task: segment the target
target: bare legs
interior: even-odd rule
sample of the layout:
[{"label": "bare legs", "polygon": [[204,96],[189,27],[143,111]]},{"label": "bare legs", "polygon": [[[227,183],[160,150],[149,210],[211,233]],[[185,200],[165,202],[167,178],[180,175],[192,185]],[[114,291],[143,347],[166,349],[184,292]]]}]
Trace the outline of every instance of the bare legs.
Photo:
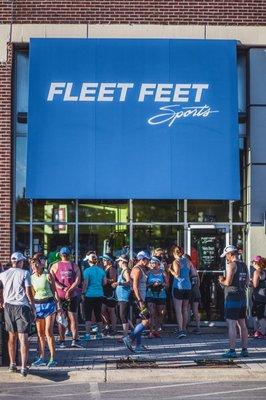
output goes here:
[{"label": "bare legs", "polygon": [[181,300],[173,298],[174,302],[174,305],[178,327],[179,330],[186,330],[188,321],[188,310],[189,300]]},{"label": "bare legs", "polygon": [[55,318],[55,314],[53,314],[44,319],[37,319],[36,322],[37,331],[39,343],[39,354],[40,358],[44,358],[45,354],[45,345],[46,339],[50,353],[50,355],[51,359],[55,359],[55,343],[54,339],[53,330]]},{"label": "bare legs", "polygon": [[22,369],[26,369],[27,365],[28,357],[28,334],[26,333],[9,332],[8,345],[8,351],[10,360],[10,364],[16,364],[16,359],[17,339],[18,339],[20,343],[20,347],[21,361]]},{"label": "bare legs", "polygon": [[237,329],[236,330],[237,325],[238,325],[240,333],[241,343],[242,348],[247,348],[248,340],[248,332],[246,324],[245,319],[236,320],[228,319],[227,320],[228,325],[229,343],[229,348],[231,349],[235,349],[236,345]]}]

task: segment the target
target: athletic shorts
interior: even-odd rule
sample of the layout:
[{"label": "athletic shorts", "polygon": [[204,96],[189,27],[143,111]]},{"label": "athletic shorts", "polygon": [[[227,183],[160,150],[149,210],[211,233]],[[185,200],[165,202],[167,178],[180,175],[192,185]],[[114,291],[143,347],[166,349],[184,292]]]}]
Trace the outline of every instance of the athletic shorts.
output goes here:
[{"label": "athletic shorts", "polygon": [[31,312],[30,307],[29,307],[25,305],[13,305],[6,303],[4,308],[4,312],[5,322],[6,331],[11,332],[26,333],[30,334],[31,320]]},{"label": "athletic shorts", "polygon": [[73,313],[77,313],[78,312],[79,300],[80,300],[79,296],[76,296],[72,298],[67,300],[65,299],[60,299],[62,307],[62,308],[64,311],[68,311]]},{"label": "athletic shorts", "polygon": [[190,298],[190,296],[191,290],[182,290],[175,288],[173,290],[173,297],[178,300],[189,300]]},{"label": "athletic shorts", "polygon": [[112,308],[116,307],[117,303],[116,299],[110,298],[105,298],[104,296],[103,300],[103,304],[107,307]]},{"label": "athletic shorts", "polygon": [[231,320],[245,319],[247,314],[247,310],[246,299],[245,295],[241,295],[238,293],[231,292],[226,295],[224,305],[225,319],[233,319]]},{"label": "athletic shorts", "polygon": [[145,301],[147,303],[151,303],[157,305],[165,305],[166,303],[166,298],[159,298],[147,297]]},{"label": "athletic shorts", "polygon": [[35,303],[36,317],[38,319],[44,319],[51,315],[55,313],[57,309],[56,304],[54,300],[51,301],[43,303]]},{"label": "athletic shorts", "polygon": [[252,310],[252,315],[253,317],[257,317],[259,319],[266,318],[266,304],[261,302],[253,301]]}]

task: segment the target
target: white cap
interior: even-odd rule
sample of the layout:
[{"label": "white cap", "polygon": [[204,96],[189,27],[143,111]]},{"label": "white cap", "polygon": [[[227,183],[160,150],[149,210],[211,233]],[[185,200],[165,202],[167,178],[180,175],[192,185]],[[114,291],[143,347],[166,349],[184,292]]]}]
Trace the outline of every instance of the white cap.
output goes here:
[{"label": "white cap", "polygon": [[227,255],[226,254],[234,252],[238,252],[238,249],[233,245],[229,245],[225,247],[223,251],[223,252],[220,257],[223,258]]},{"label": "white cap", "polygon": [[26,259],[23,255],[23,254],[19,252],[16,252],[12,254],[11,257],[11,261],[16,262],[23,261],[21,260],[26,260]]}]

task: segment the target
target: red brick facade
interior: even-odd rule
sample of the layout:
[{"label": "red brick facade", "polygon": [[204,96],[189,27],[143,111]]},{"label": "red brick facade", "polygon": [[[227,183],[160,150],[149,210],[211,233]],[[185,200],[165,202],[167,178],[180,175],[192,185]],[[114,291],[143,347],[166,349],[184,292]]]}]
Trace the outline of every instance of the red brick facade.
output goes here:
[{"label": "red brick facade", "polygon": [[8,59],[6,63],[2,64],[0,62],[0,262],[6,261],[10,258],[11,226],[11,190],[12,186],[11,173],[12,164],[11,145],[11,87],[12,65],[12,46],[9,46],[8,53]]},{"label": "red brick facade", "polygon": [[[114,1],[100,0],[0,0],[0,24],[12,23],[17,24],[43,23],[48,24],[77,23],[100,24],[159,24],[163,25],[174,24],[178,25],[185,24],[216,25],[266,25],[266,0],[240,0],[236,1],[214,0],[198,0],[194,1],[178,0],[165,1],[149,0],[139,0],[135,1],[125,0]],[[5,262],[9,259],[11,244],[11,203],[12,195],[11,191],[12,185],[11,175],[12,163],[11,150],[12,146],[11,111],[12,54],[12,49],[10,45],[7,63],[0,63],[0,261]]]},{"label": "red brick facade", "polygon": [[266,25],[266,7],[265,0],[240,0],[236,1],[214,0],[173,0],[167,1],[147,0],[42,0],[0,0],[0,20],[4,23],[11,22],[13,14],[13,23],[59,23],[122,24],[195,24],[222,25]]}]

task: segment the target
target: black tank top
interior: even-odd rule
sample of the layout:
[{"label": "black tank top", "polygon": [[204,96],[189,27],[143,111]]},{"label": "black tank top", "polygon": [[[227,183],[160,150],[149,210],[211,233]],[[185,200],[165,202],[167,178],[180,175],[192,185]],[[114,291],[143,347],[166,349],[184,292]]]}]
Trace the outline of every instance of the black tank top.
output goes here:
[{"label": "black tank top", "polygon": [[225,291],[226,293],[233,292],[242,292],[244,293],[246,289],[246,285],[248,273],[248,269],[245,263],[241,261],[236,261],[236,266],[237,266],[232,282],[230,286],[225,287]]},{"label": "black tank top", "polygon": [[[107,283],[104,287],[104,296],[107,298],[113,298],[115,293],[115,289],[113,288],[111,283]],[[109,268],[106,272],[106,278],[109,279],[110,279],[110,269],[113,267]]]}]

